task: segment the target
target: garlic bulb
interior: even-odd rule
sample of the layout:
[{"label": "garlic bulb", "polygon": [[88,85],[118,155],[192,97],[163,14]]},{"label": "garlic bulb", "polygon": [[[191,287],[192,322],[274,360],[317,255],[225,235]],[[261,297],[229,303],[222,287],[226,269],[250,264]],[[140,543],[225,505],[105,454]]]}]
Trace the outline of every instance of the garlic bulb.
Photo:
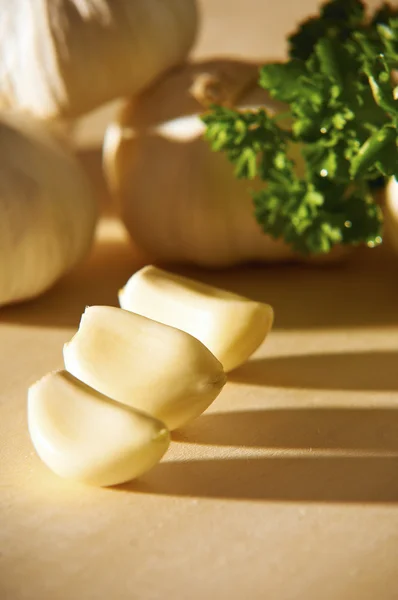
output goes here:
[{"label": "garlic bulb", "polygon": [[197,17],[195,0],[33,0],[0,0],[0,108],[21,109],[41,118],[76,117],[118,97],[136,93],[152,82],[159,74],[183,60],[190,49],[196,33]]},{"label": "garlic bulb", "polygon": [[383,200],[384,208],[384,236],[390,243],[392,248],[398,253],[398,180],[394,177],[390,179],[386,188]]},{"label": "garlic bulb", "polygon": [[76,160],[50,133],[44,125],[30,118],[4,114],[0,118],[0,305],[32,298],[47,289],[64,273],[84,256],[91,244],[96,220],[97,208],[87,180]]},{"label": "garlic bulb", "polygon": [[104,146],[104,166],[109,186],[119,201],[123,220],[136,245],[146,254],[151,262],[184,262],[207,266],[220,267],[252,260],[278,260],[291,258],[293,253],[283,242],[274,240],[263,234],[253,215],[252,200],[248,189],[255,183],[235,179],[232,167],[223,154],[212,152],[207,142],[202,139],[204,128],[199,115],[210,101],[244,105],[265,105],[273,113],[281,106],[257,86],[258,66],[252,63],[226,60],[187,65],[174,72],[139,97],[126,103],[120,112],[117,121],[108,126]]},{"label": "garlic bulb", "polygon": [[[104,145],[104,168],[111,191],[119,201],[122,218],[134,242],[147,257],[148,262],[179,262],[211,267],[222,267],[250,261],[278,261],[296,258],[295,254],[284,242],[265,235],[256,221],[250,191],[263,182],[239,180],[234,176],[234,169],[223,153],[212,152],[209,145],[202,137],[204,126],[199,116],[207,105],[212,102],[245,107],[263,106],[272,114],[285,110],[286,106],[272,99],[267,92],[258,86],[258,65],[248,62],[228,60],[214,61],[188,65],[174,72],[137,98],[126,102],[115,122],[107,128]],[[336,257],[341,253],[341,248],[337,248],[329,254],[307,259],[312,262],[323,262]],[[301,153],[297,147],[292,147],[292,155],[300,170],[302,163]]]}]

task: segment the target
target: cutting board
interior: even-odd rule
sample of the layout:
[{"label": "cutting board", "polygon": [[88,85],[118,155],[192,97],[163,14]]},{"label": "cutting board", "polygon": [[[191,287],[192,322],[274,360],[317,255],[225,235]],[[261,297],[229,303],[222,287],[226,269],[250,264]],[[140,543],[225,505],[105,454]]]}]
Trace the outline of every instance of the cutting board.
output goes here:
[{"label": "cutting board", "polygon": [[[163,462],[138,481],[111,489],[97,489],[61,480],[52,474],[35,456],[26,428],[26,387],[47,372],[62,366],[62,345],[73,335],[84,307],[91,304],[117,304],[117,290],[139,266],[123,229],[108,208],[98,230],[96,244],[88,260],[44,296],[33,302],[0,311],[0,600],[158,600],[224,600],[392,600],[397,598],[398,528],[398,258],[385,247],[355,254],[344,264],[329,267],[281,266],[253,266],[222,271],[180,270],[185,274],[274,305],[276,319],[272,334],[246,365],[232,373],[221,395],[202,417],[173,435],[172,447]],[[197,56],[222,52],[258,56],[283,53],[283,36],[296,19],[313,9],[316,2],[282,2],[202,0],[204,30],[197,47]],[[99,152],[81,154],[82,161],[104,203],[108,202],[99,169]]]}]

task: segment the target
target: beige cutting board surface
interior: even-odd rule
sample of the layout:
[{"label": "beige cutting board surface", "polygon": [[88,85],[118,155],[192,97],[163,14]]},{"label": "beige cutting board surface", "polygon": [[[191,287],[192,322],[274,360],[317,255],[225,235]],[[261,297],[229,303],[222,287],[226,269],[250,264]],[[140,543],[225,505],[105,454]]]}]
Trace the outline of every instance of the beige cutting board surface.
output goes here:
[{"label": "beige cutting board surface", "polygon": [[[116,292],[137,267],[121,228],[110,219],[102,222],[90,260],[56,286],[49,294],[32,303],[0,311],[0,600],[152,600],[169,598],[175,600],[385,600],[398,598],[398,259],[383,249],[356,255],[347,265],[326,269],[291,266],[246,268],[222,272],[184,271],[198,278],[273,303],[276,313],[275,329],[250,362],[232,374],[222,394],[206,414],[176,435],[166,460],[139,481],[116,489],[94,489],[63,481],[52,475],[34,454],[27,434],[25,408],[27,386],[45,373],[62,365],[62,344],[72,336],[86,304],[116,304]],[[305,3],[256,1],[234,2],[206,0],[205,32],[198,46],[198,54],[233,51],[260,56],[263,36],[265,53],[272,51],[269,35],[281,40],[283,5],[291,19],[303,14]],[[83,159],[94,178],[96,169],[91,155]]]}]

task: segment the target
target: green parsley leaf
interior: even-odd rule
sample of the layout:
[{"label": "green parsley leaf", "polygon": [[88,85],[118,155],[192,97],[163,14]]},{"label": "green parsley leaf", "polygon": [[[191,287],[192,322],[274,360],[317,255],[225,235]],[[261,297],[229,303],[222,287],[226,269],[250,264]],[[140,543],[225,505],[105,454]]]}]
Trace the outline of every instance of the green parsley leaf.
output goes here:
[{"label": "green parsley leaf", "polygon": [[[286,119],[270,117],[264,109],[244,111],[215,106],[202,117],[207,127],[205,136],[213,150],[225,152],[229,160],[234,164],[237,177],[264,181],[264,187],[253,194],[254,216],[265,233],[277,239],[282,238],[296,250],[303,253],[327,253],[334,245],[367,243],[371,247],[381,242],[382,215],[370,191],[391,176],[398,176],[398,90],[392,76],[393,71],[398,69],[398,10],[385,3],[370,19],[365,12],[364,3],[359,0],[331,0],[321,8],[320,16],[306,20],[290,38],[290,58],[285,62],[267,64],[261,68],[259,82],[273,97],[285,103],[291,124],[286,128]],[[301,148],[298,160],[296,148]]]}]

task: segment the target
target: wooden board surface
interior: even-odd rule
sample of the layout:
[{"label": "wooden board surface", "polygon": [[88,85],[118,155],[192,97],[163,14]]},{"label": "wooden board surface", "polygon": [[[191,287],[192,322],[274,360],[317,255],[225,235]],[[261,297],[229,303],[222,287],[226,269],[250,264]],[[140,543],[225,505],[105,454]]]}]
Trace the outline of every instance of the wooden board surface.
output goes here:
[{"label": "wooden board surface", "polygon": [[[137,267],[121,227],[109,216],[99,227],[97,243],[88,261],[60,282],[50,293],[32,303],[0,311],[0,600],[152,600],[167,598],[178,600],[226,599],[275,600],[392,600],[398,597],[396,574],[398,554],[398,261],[386,248],[355,255],[347,264],[326,269],[293,266],[240,268],[221,272],[183,271],[204,280],[274,304],[276,315],[274,331],[249,363],[232,374],[222,394],[206,414],[176,435],[166,460],[139,481],[113,489],[93,489],[57,479],[40,462],[33,451],[26,429],[26,392],[28,385],[50,370],[62,366],[62,346],[75,331],[81,313],[88,304],[117,304],[116,292]],[[206,29],[197,51],[221,50],[221,40],[230,39],[239,51],[255,55],[261,48],[259,21],[263,13],[267,35],[275,33],[273,14],[281,25],[282,9],[262,1],[228,2],[203,1]],[[84,162],[104,198],[98,173],[98,157],[86,155]],[[295,19],[297,2],[281,3]],[[253,13],[240,7],[255,6]]]}]

